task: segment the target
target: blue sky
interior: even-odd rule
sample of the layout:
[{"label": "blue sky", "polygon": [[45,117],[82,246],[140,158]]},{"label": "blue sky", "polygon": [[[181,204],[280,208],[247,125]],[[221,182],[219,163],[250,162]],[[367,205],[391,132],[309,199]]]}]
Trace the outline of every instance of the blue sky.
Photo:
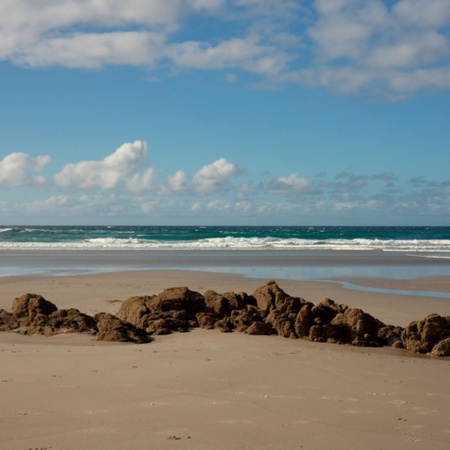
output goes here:
[{"label": "blue sky", "polygon": [[126,224],[450,225],[450,0],[295,0],[40,0],[0,0],[0,222],[4,224]]}]

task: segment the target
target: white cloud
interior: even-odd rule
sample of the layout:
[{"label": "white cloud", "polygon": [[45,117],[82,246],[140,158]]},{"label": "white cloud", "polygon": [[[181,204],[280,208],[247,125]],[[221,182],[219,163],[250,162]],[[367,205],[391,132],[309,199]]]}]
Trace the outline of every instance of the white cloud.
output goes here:
[{"label": "white cloud", "polygon": [[152,168],[146,170],[142,173],[137,173],[133,175],[130,179],[126,181],[126,185],[129,190],[135,192],[141,192],[150,190],[152,186],[153,178],[154,180],[155,170]]},{"label": "white cloud", "polygon": [[397,1],[389,10],[389,4],[380,0],[316,0],[318,19],[309,29],[308,33],[312,40],[314,55],[318,56],[313,64],[297,73],[297,80],[312,86],[324,86],[342,93],[350,93],[373,88],[390,93],[401,95],[427,88],[446,88],[450,86],[448,76],[450,68],[450,45],[447,35],[447,30],[450,23],[450,0],[427,1],[403,0]]},{"label": "white cloud", "polygon": [[169,179],[168,183],[169,187],[172,192],[179,192],[184,190],[185,186],[185,173],[180,170],[176,172],[176,173],[169,177]]},{"label": "white cloud", "polygon": [[274,179],[270,179],[266,184],[266,190],[271,193],[280,194],[287,194],[291,193],[302,194],[317,194],[321,192],[321,190],[315,184],[314,180],[308,177],[299,177],[298,173],[291,173],[290,175],[286,176],[279,177]]},{"label": "white cloud", "polygon": [[178,44],[174,44],[170,49],[170,55],[175,65],[179,67],[191,69],[216,69],[239,68],[251,72],[268,75],[273,75],[283,70],[287,63],[288,58],[285,52],[281,52],[275,47],[262,44],[255,38],[248,38],[244,39],[236,38],[234,39],[226,40],[214,45],[202,42],[186,42]]},{"label": "white cloud", "polygon": [[448,25],[448,21],[450,20],[450,15],[449,0],[434,0],[430,1],[416,0],[400,0],[393,7],[393,11],[397,17],[401,22],[419,27],[426,28],[440,27]]},{"label": "white cloud", "polygon": [[62,65],[66,67],[72,67],[95,69],[101,68],[104,64],[143,65],[151,66],[162,51],[161,49],[164,39],[163,35],[157,33],[125,31],[123,32],[74,34],[67,36],[47,39],[25,49],[22,54],[17,57],[17,61],[32,66],[41,66]]},{"label": "white cloud", "polygon": [[139,169],[147,163],[147,144],[143,141],[138,140],[132,143],[125,143],[113,153],[100,161],[82,161],[78,163],[70,164],[66,165],[54,178],[55,185],[58,187],[80,189],[110,189],[114,188],[122,181],[129,183],[129,187],[133,190],[139,188],[148,187],[151,180],[152,172],[147,171],[140,176],[137,174]]},{"label": "white cloud", "polygon": [[45,183],[45,180],[43,176],[33,176],[28,172],[39,172],[52,161],[49,156],[38,156],[35,158],[30,158],[28,154],[19,152],[15,152],[8,155],[1,160],[0,161],[0,184],[13,186],[30,185],[41,185]]},{"label": "white cloud", "polygon": [[[223,71],[230,81],[245,80],[241,72],[256,75],[273,83],[292,82],[311,87],[324,87],[340,93],[372,92],[403,97],[422,89],[448,89],[450,85],[450,45],[448,34],[450,23],[450,0],[316,0],[311,2],[260,0],[113,0],[1,0],[0,5],[0,59],[35,67],[56,66],[98,69],[110,64],[148,67],[160,78],[164,70],[171,74],[184,70]],[[205,29],[212,30],[205,38],[199,40],[197,30],[189,29],[191,17],[205,22]]]},{"label": "white cloud", "polygon": [[237,165],[222,158],[209,165],[206,165],[199,170],[193,177],[192,182],[193,187],[196,191],[204,193],[225,191],[229,190],[230,186],[229,181],[231,177],[240,173],[240,169]]}]

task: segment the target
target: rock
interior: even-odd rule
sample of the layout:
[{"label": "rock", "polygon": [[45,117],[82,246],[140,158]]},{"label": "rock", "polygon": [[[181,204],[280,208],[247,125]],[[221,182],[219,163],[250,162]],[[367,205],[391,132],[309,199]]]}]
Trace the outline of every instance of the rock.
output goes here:
[{"label": "rock", "polygon": [[198,322],[200,328],[204,329],[208,329],[210,330],[215,328],[216,327],[216,323],[220,320],[220,318],[217,314],[209,312],[201,312],[196,315],[196,318]]},{"label": "rock", "polygon": [[14,319],[22,326],[28,327],[33,322],[44,325],[45,318],[57,310],[57,307],[40,295],[34,294],[26,294],[13,300],[12,311]]},{"label": "rock", "polygon": [[245,333],[251,335],[270,335],[274,332],[272,328],[269,324],[262,322],[253,322],[252,324],[245,329]]},{"label": "rock", "polygon": [[251,305],[247,305],[245,309],[232,311],[231,317],[230,319],[233,326],[236,330],[240,332],[244,332],[254,323],[264,323],[259,310],[257,307]]},{"label": "rock", "polygon": [[204,311],[206,307],[204,298],[200,293],[192,291],[185,287],[170,288],[155,296],[150,296],[132,297],[123,302],[116,316],[131,323],[137,327],[144,330],[149,334],[167,334],[172,331],[186,332],[189,328],[199,327],[196,317],[197,313]]},{"label": "rock", "polygon": [[341,333],[338,333],[337,339],[341,340],[346,339],[354,345],[361,346],[381,346],[382,342],[378,335],[378,329],[385,326],[384,324],[372,316],[357,308],[347,308],[344,312],[338,313],[331,322],[331,325],[335,327],[340,327]]},{"label": "rock", "polygon": [[123,320],[113,315],[106,313],[99,313],[94,316],[94,318],[97,324],[98,331],[96,339],[98,341],[130,342],[138,343],[138,344],[150,342],[150,338],[143,330],[139,329],[130,323]]},{"label": "rock", "polygon": [[228,292],[224,294],[219,294],[216,292],[211,290],[207,290],[204,295],[204,299],[206,307],[221,317],[230,317],[232,311],[244,308],[248,301],[248,297],[246,293],[240,294],[236,294],[233,292]]},{"label": "rock", "polygon": [[286,313],[297,314],[300,310],[302,306],[306,303],[303,299],[291,297],[282,290],[274,280],[270,280],[263,286],[258,288],[253,292],[252,297],[256,299],[256,303],[261,312],[262,316],[264,317],[268,315],[271,309],[275,309],[281,312]]},{"label": "rock", "polygon": [[280,336],[287,338],[295,339],[299,337],[298,336],[295,331],[295,314],[293,318],[289,314],[281,312],[276,309],[272,309],[266,317],[265,322],[271,325],[271,328]]},{"label": "rock", "polygon": [[96,322],[93,317],[82,313],[78,309],[72,308],[70,309],[66,309],[55,311],[48,317],[47,326],[52,328],[54,334],[70,332],[87,333],[95,333],[97,330]]},{"label": "rock", "polygon": [[165,319],[158,319],[150,321],[149,325],[145,328],[146,333],[150,335],[166,335],[171,333],[171,325],[169,321]]},{"label": "rock", "polygon": [[180,288],[171,288],[167,289],[158,295],[151,296],[131,297],[121,304],[116,316],[131,323],[137,327],[144,330],[149,334],[167,334],[173,331],[179,331],[183,332],[193,327],[198,327],[198,323],[195,315],[206,308],[203,296],[196,292],[190,291],[188,288],[182,287]]},{"label": "rock", "polygon": [[438,342],[433,348],[431,352],[432,357],[433,356],[444,357],[450,357],[450,338],[446,338]]},{"label": "rock", "polygon": [[133,296],[124,301],[117,312],[116,316],[121,319],[129,322],[139,328],[145,329],[149,326],[148,317],[151,313],[151,309],[153,305],[156,296]]},{"label": "rock", "polygon": [[421,320],[412,322],[406,327],[401,336],[404,347],[408,350],[417,353],[430,353],[439,342],[450,337],[450,317],[444,317],[437,314],[431,314]]},{"label": "rock", "polygon": [[0,331],[11,331],[18,328],[19,327],[19,323],[18,322],[14,317],[12,313],[8,312],[3,309],[0,309]]},{"label": "rock", "polygon": [[312,312],[313,304],[311,303],[307,303],[302,307],[297,316],[295,322],[295,331],[298,337],[305,339],[309,339],[309,335],[310,329],[314,324],[314,317]]},{"label": "rock", "polygon": [[222,332],[229,332],[233,331],[234,327],[232,322],[230,318],[223,318],[216,322],[215,327],[217,329],[221,331]]},{"label": "rock", "polygon": [[310,328],[309,332],[308,339],[309,340],[313,342],[326,342],[328,338],[328,325],[314,325]]},{"label": "rock", "polygon": [[333,300],[327,298],[312,308],[312,314],[314,318],[314,323],[319,325],[322,324],[329,324],[333,320],[336,315],[345,311],[347,307],[336,304]]},{"label": "rock", "polygon": [[187,287],[176,287],[174,288],[169,288],[158,294],[154,300],[160,312],[175,311],[186,311],[189,316],[193,316],[206,308],[204,297],[200,293],[189,290]]},{"label": "rock", "polygon": [[397,341],[392,344],[392,348],[397,349],[404,349],[404,347],[402,341],[400,340],[401,341]]},{"label": "rock", "polygon": [[401,340],[401,335],[404,329],[402,327],[389,325],[378,329],[378,337],[381,341],[384,346],[392,346],[395,348],[403,348],[403,344]]}]

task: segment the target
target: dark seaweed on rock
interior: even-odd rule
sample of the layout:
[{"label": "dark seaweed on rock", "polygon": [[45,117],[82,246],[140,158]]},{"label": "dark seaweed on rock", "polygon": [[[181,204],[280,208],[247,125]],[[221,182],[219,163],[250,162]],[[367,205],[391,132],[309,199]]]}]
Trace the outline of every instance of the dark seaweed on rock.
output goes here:
[{"label": "dark seaweed on rock", "polygon": [[92,333],[99,340],[142,343],[150,342],[152,335],[162,335],[174,332],[186,332],[193,328],[216,329],[225,332],[237,331],[253,335],[277,335],[287,338],[321,342],[377,347],[387,345],[419,353],[430,353],[435,356],[450,356],[450,318],[432,314],[422,320],[411,322],[405,329],[383,323],[363,310],[336,303],[330,299],[325,299],[316,305],[302,298],[290,296],[280,288],[275,281],[269,281],[251,294],[229,292],[222,294],[209,290],[203,295],[186,287],[169,288],[157,295],[131,297],[124,301],[115,315],[100,313],[92,317],[84,314],[76,309],[58,310],[55,305],[36,294],[27,294],[13,300],[12,313],[0,309],[0,331],[13,331],[26,334],[51,335],[70,332]]}]

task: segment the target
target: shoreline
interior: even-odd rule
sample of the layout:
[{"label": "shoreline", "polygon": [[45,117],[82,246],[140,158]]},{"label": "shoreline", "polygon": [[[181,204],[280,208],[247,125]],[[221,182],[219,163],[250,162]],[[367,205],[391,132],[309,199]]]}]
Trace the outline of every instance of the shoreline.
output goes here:
[{"label": "shoreline", "polygon": [[[102,311],[114,314],[122,301],[132,296],[157,294],[170,287],[186,286],[195,291],[204,292],[211,289],[219,293],[231,291],[251,293],[270,279],[251,278],[240,275],[225,273],[188,270],[160,270],[159,269],[73,275],[64,276],[20,275],[0,278],[0,308],[10,310],[13,299],[27,293],[39,294],[57,305],[59,309],[75,308],[92,315]],[[443,292],[450,293],[450,277],[426,277],[409,280],[401,280],[376,278],[317,280],[293,280],[271,277],[290,295],[303,298],[316,304],[328,297],[339,303],[362,309],[387,324],[405,326],[413,320],[418,320],[432,313],[450,316],[450,299],[432,296],[437,287]],[[394,292],[398,289],[411,291],[411,295],[399,295]],[[347,289],[345,282],[353,283],[358,289]],[[371,292],[370,288],[378,289],[382,292]],[[418,291],[422,295],[415,295]]]},{"label": "shoreline", "polygon": [[408,254],[400,252],[358,251],[255,250],[249,251],[223,250],[218,251],[178,250],[138,250],[134,251],[122,250],[16,250],[0,252],[0,278],[9,276],[24,275],[60,276],[146,270],[186,270],[214,272],[239,275],[250,278],[269,279],[273,278],[303,281],[357,278],[374,278],[411,279],[438,276],[450,276],[450,259],[443,257],[429,257],[425,254]]}]

